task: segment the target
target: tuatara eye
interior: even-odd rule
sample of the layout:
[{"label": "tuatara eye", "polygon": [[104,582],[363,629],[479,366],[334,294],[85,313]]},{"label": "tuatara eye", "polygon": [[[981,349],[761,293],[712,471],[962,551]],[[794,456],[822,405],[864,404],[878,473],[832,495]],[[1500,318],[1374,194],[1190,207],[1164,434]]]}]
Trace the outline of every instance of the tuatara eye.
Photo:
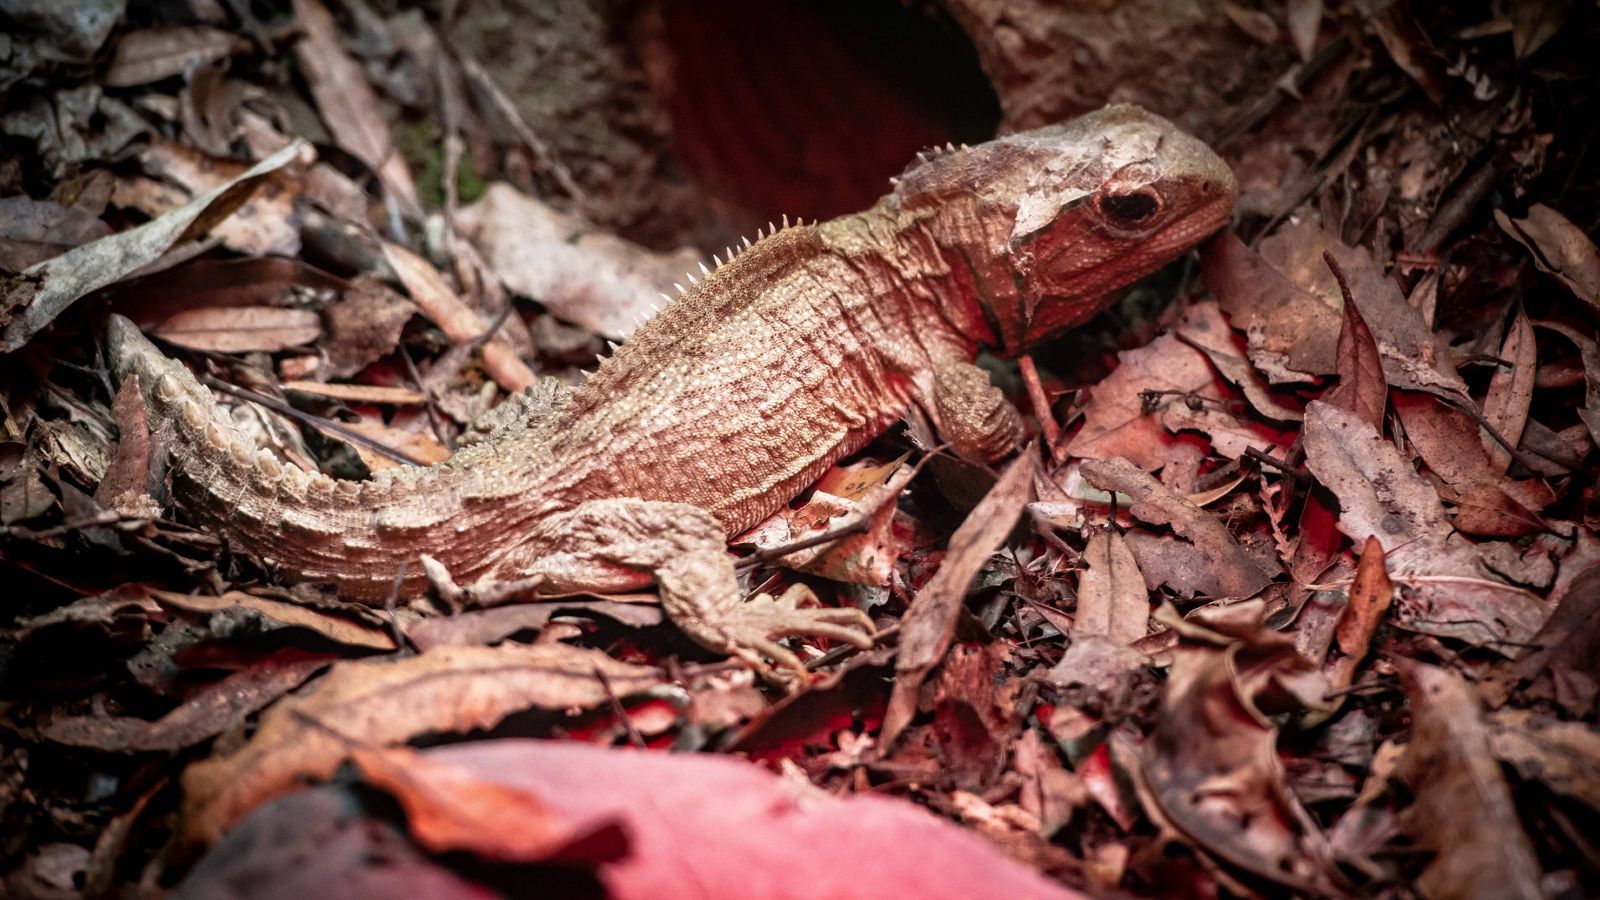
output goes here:
[{"label": "tuatara eye", "polygon": [[1141,190],[1133,192],[1104,194],[1098,197],[1096,202],[1101,215],[1113,224],[1123,226],[1138,226],[1147,223],[1157,215],[1161,208],[1161,201],[1158,195],[1149,190]]}]

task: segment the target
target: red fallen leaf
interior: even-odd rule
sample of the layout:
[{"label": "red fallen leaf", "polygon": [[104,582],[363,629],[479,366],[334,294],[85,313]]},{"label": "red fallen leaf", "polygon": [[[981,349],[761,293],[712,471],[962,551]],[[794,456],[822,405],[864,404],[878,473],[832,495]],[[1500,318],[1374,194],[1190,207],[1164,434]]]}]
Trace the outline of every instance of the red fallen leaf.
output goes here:
[{"label": "red fallen leaf", "polygon": [[608,815],[600,821],[578,824],[553,810],[534,792],[477,776],[456,765],[434,759],[407,748],[357,748],[350,754],[367,781],[393,795],[404,809],[411,838],[433,853],[465,851],[495,862],[533,862],[550,859],[588,863],[619,859],[627,850],[627,838],[616,820]]},{"label": "red fallen leaf", "polygon": [[[1323,401],[1352,412],[1376,428],[1381,428],[1388,390],[1377,345],[1372,333],[1360,313],[1358,305],[1347,298],[1342,314],[1336,354],[1336,364],[1339,383],[1322,397]],[[1324,254],[1330,265],[1337,265],[1330,254]]]},{"label": "red fallen leaf", "polygon": [[981,839],[906,802],[870,794],[838,799],[803,784],[784,780],[755,765],[725,757],[602,749],[570,743],[509,740],[467,744],[428,751],[427,757],[454,765],[483,779],[535,793],[569,822],[611,816],[621,821],[632,839],[633,853],[599,868],[599,878],[611,897],[793,898],[807,900],[871,896],[1068,898],[1077,896],[1009,859]]}]

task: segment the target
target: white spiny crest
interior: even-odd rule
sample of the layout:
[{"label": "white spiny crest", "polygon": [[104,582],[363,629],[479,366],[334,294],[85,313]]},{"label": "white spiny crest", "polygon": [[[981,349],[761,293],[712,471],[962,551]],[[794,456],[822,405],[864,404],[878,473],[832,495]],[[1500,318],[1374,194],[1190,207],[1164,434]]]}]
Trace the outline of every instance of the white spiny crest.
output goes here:
[{"label": "white spiny crest", "polygon": [[[748,236],[746,236],[741,238],[744,248],[747,249],[752,246],[752,242]],[[758,237],[759,239],[759,232]]]},{"label": "white spiny crest", "polygon": [[790,226],[789,218],[787,214],[782,215],[782,227],[785,229],[789,228]]},{"label": "white spiny crest", "polygon": [[613,355],[620,349],[620,345],[615,341],[611,340],[607,340],[606,342],[608,353]]},{"label": "white spiny crest", "polygon": [[952,153],[956,151],[955,145],[951,142],[946,142],[945,149],[946,151]]},{"label": "white spiny crest", "polygon": [[962,151],[966,151],[971,149],[969,145],[965,143],[961,143],[958,148]]},{"label": "white spiny crest", "polygon": [[730,262],[734,259],[737,254],[737,250],[735,246],[727,246],[724,251],[726,259]]},{"label": "white spiny crest", "polygon": [[[715,268],[719,268],[724,264],[720,256],[714,253],[713,258]],[[731,253],[730,258],[731,260]]]},{"label": "white spiny crest", "polygon": [[703,261],[698,263],[702,275],[710,275],[710,270],[706,266]]},{"label": "white spiny crest", "polygon": [[698,279],[696,275],[692,272],[686,272],[685,276],[691,285],[694,285],[698,283]]},{"label": "white spiny crest", "polygon": [[928,162],[928,157],[925,151],[919,151],[916,155],[919,163],[924,163]]},{"label": "white spiny crest", "polygon": [[682,295],[687,292],[684,287],[679,283],[674,283],[673,285],[680,295]]}]

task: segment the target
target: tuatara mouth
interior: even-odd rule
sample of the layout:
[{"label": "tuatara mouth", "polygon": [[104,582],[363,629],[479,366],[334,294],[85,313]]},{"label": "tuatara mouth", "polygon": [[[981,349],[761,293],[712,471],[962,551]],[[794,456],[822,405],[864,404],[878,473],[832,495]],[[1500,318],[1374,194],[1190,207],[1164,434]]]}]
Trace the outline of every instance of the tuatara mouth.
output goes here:
[{"label": "tuatara mouth", "polygon": [[662,5],[661,51],[672,61],[670,84],[664,86],[680,155],[698,181],[723,204],[732,226],[748,231],[783,214],[824,220],[866,207],[888,190],[889,182],[918,151],[950,142],[975,144],[993,138],[1001,113],[996,95],[968,39],[935,4],[907,4],[893,0],[673,0]]}]

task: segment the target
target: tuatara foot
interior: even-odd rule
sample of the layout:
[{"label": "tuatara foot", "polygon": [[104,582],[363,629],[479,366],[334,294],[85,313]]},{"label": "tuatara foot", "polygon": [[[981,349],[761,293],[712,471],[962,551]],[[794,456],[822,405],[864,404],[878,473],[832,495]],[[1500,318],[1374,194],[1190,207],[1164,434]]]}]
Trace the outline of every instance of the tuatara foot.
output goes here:
[{"label": "tuatara foot", "polygon": [[[738,658],[764,677],[783,684],[808,675],[800,659],[779,641],[790,636],[826,637],[865,649],[872,647],[874,626],[867,614],[856,608],[802,608],[801,602],[817,600],[808,586],[796,583],[777,598],[763,592],[741,603],[728,589],[733,587],[732,566],[720,547],[713,553],[684,555],[658,572],[664,609],[684,633],[706,648]],[[767,663],[769,659],[792,677],[786,678]]]}]

